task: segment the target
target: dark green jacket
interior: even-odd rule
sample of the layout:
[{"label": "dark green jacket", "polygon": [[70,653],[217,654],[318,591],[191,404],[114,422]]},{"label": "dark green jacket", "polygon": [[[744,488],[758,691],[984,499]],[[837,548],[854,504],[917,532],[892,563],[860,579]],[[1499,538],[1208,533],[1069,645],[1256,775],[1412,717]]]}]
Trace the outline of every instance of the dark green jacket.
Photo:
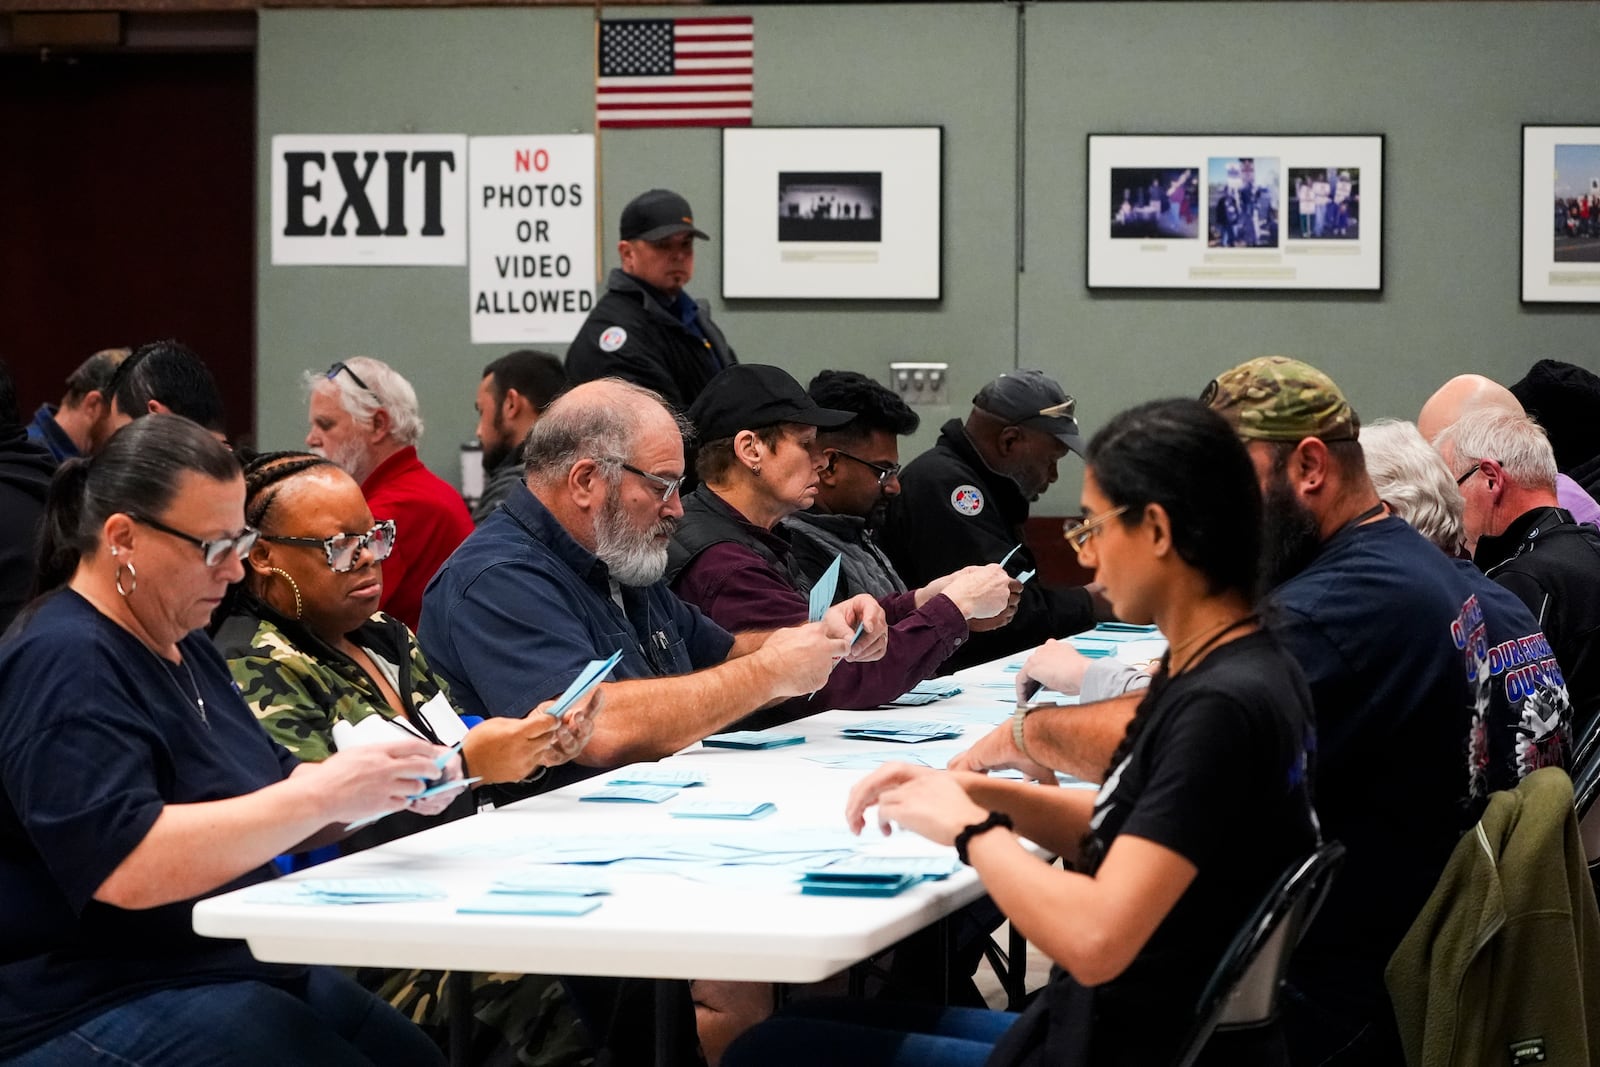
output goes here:
[{"label": "dark green jacket", "polygon": [[1385,975],[1409,1067],[1519,1067],[1523,1064],[1586,1065],[1600,1055],[1600,920],[1575,817],[1571,782],[1560,768],[1543,768],[1526,777],[1514,791],[1493,792],[1481,821],[1459,841],[1432,896],[1389,962]]}]

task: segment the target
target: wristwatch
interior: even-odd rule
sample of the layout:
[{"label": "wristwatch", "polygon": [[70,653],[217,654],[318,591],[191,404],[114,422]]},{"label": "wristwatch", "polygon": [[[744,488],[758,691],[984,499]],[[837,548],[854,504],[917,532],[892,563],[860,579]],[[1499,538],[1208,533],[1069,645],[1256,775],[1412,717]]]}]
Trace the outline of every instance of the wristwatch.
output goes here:
[{"label": "wristwatch", "polygon": [[1017,750],[1024,756],[1031,760],[1035,758],[1027,751],[1024,739],[1024,725],[1026,718],[1037,708],[1024,704],[1019,704],[1014,711],[1011,721],[1011,731],[1014,744]]}]

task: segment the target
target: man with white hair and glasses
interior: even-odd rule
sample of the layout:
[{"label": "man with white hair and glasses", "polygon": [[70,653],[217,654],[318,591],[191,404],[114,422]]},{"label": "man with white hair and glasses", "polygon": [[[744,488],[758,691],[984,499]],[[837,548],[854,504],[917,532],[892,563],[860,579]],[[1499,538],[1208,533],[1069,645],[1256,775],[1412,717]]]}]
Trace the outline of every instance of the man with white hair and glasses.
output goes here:
[{"label": "man with white hair and glasses", "polygon": [[1440,434],[1434,443],[1455,477],[1463,495],[1466,546],[1477,566],[1529,606],[1553,648],[1573,706],[1575,729],[1580,737],[1600,712],[1600,530],[1578,522],[1556,501],[1556,463],[1545,431],[1525,415],[1493,410],[1479,410],[1468,414]]},{"label": "man with white hair and glasses", "polygon": [[415,448],[424,430],[413,386],[387,364],[366,356],[333,363],[326,372],[306,372],[304,379],[310,393],[309,409],[310,429],[304,442],[309,450],[334,462],[359,483],[376,521],[393,520],[395,529],[391,552],[383,567],[384,581],[381,608],[416,630],[420,621],[423,590],[434,573],[474,527],[460,493],[422,465]]},{"label": "man with white hair and glasses", "polygon": [[[526,477],[454,554],[426,590],[421,634],[422,649],[466,712],[484,716],[522,716],[539,703],[561,693],[589,661],[620,652],[594,733],[576,761],[543,777],[541,787],[560,786],[597,770],[668,756],[771,703],[822,688],[836,659],[871,660],[882,656],[888,641],[883,613],[867,597],[833,607],[821,623],[732,634],[672,593],[663,579],[671,536],[683,514],[679,491],[686,473],[681,429],[659,394],[618,379],[603,379],[574,387],[551,404],[531,431],[525,447]],[[858,623],[865,627],[859,640],[849,643]]]}]

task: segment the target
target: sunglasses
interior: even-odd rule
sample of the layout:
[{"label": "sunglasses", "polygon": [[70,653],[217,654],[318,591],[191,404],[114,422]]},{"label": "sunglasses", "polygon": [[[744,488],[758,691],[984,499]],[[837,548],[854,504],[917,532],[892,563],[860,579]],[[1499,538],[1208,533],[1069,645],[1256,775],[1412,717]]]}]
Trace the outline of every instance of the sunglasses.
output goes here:
[{"label": "sunglasses", "polygon": [[353,569],[360,553],[364,548],[370,552],[374,562],[381,562],[389,557],[395,545],[396,527],[394,520],[382,520],[364,534],[340,533],[324,539],[291,536],[261,535],[261,539],[270,542],[323,548],[329,568],[336,573],[346,573]]},{"label": "sunglasses", "polygon": [[342,372],[348,375],[359,387],[376,396],[370,386],[352,369],[343,361],[335,361],[325,373],[325,378],[330,381],[336,379],[337,375]]},{"label": "sunglasses", "polygon": [[176,529],[152,518],[133,512],[127,512],[129,518],[138,523],[195,545],[200,549],[206,565],[213,568],[222,563],[230,553],[242,560],[251,550],[260,536],[259,531],[247,526],[238,534],[228,537],[206,540]]},{"label": "sunglasses", "polygon": [[1063,532],[1063,537],[1071,546],[1076,554],[1080,554],[1097,530],[1112,519],[1123,514],[1127,509],[1126,505],[1113,508],[1086,521],[1066,528]]}]

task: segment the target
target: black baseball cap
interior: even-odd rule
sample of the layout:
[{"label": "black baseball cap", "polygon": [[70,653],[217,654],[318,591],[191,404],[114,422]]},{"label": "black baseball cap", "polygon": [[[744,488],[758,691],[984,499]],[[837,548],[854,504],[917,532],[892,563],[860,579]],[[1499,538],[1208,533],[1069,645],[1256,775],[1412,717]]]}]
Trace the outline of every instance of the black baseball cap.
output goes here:
[{"label": "black baseball cap", "polygon": [[1082,455],[1084,446],[1075,416],[1075,400],[1064,391],[1059,384],[1038,370],[1025,369],[1004,373],[983,387],[972,400],[975,407],[1003,420],[1009,425],[1025,426],[1051,434],[1073,451]]},{"label": "black baseball cap", "polygon": [[841,426],[855,418],[856,413],[819,406],[789,373],[775,366],[752,364],[735,364],[716,374],[688,409],[688,414],[702,442],[729,438],[744,430],[755,430],[786,422],[814,426],[825,429]]},{"label": "black baseball cap", "polygon": [[693,213],[687,200],[675,192],[664,189],[652,189],[636,197],[625,206],[621,214],[620,235],[623,240],[657,241],[686,231],[703,240],[709,240],[709,236],[694,226]]}]

